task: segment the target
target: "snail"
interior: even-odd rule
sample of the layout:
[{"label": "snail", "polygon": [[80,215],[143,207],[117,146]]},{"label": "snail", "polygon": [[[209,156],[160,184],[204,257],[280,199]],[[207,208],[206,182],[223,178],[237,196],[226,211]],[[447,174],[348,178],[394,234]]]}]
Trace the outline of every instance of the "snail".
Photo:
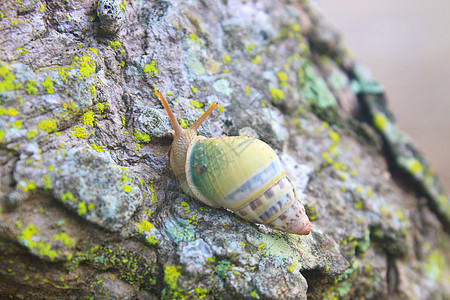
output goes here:
[{"label": "snail", "polygon": [[311,231],[311,226],[303,205],[297,197],[294,187],[287,176],[284,168],[278,156],[272,148],[261,140],[249,137],[235,136],[206,138],[197,134],[198,129],[208,116],[217,106],[216,101],[189,129],[182,129],[162,94],[157,89],[155,93],[162,103],[168,115],[174,130],[174,139],[169,151],[169,159],[171,167],[183,191],[188,195],[214,208],[224,207],[229,209],[242,218],[251,222],[265,225],[273,229],[299,235],[307,235]]}]

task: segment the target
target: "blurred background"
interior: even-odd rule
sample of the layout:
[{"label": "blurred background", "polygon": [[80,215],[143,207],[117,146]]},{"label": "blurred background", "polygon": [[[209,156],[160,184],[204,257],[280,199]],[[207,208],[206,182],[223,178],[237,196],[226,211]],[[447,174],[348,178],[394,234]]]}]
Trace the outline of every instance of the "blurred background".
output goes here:
[{"label": "blurred background", "polygon": [[448,195],[450,191],[450,0],[379,0],[375,1],[363,0],[319,0],[325,20],[343,36],[343,40],[350,50],[355,59],[371,69],[373,78],[385,88],[389,102],[389,106],[396,118],[398,125],[404,133],[411,137],[438,175]]}]

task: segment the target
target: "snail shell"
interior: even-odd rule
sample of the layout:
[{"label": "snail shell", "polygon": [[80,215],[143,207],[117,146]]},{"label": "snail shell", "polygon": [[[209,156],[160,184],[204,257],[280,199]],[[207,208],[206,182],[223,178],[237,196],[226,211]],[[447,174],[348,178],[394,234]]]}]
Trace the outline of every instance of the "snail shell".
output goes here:
[{"label": "snail shell", "polygon": [[305,235],[310,232],[311,226],[303,206],[297,196],[293,185],[287,176],[284,168],[278,156],[270,146],[260,140],[248,137],[235,136],[219,138],[215,137],[208,139],[202,136],[197,136],[197,129],[210,113],[218,106],[215,102],[190,128],[183,130],[177,122],[175,117],[161,93],[156,91],[168,114],[175,132],[169,155],[171,166],[182,188],[185,193],[214,208],[223,207],[228,208],[241,217],[251,222],[262,224],[274,229],[294,234]]}]

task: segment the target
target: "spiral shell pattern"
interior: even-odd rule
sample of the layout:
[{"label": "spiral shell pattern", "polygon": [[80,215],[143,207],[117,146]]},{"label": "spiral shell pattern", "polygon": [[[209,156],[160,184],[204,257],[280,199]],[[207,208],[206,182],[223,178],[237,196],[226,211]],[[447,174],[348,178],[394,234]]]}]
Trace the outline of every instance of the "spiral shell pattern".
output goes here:
[{"label": "spiral shell pattern", "polygon": [[230,209],[243,218],[252,222],[266,225],[271,228],[297,234],[308,234],[311,227],[303,205],[297,197],[294,187],[288,178],[279,158],[273,149],[265,143],[257,139],[246,137],[223,137],[225,138],[196,139],[189,147],[185,166],[187,183],[191,193],[198,199],[208,205],[225,207]]}]

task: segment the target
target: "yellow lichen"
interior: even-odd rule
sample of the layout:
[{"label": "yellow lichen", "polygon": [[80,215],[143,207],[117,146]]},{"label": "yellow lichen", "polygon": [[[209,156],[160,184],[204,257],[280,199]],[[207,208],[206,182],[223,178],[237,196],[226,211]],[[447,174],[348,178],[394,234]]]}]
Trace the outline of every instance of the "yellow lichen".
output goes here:
[{"label": "yellow lichen", "polygon": [[333,142],[338,143],[340,140],[339,134],[334,131],[330,131],[329,134],[329,136]]},{"label": "yellow lichen", "polygon": [[389,123],[389,121],[384,114],[377,112],[374,116],[374,126],[381,132],[385,133],[388,127]]},{"label": "yellow lichen", "polygon": [[140,132],[141,131],[135,130],[134,136],[135,140],[140,141],[138,142],[143,142],[147,143],[151,141],[151,137],[148,134]]},{"label": "yellow lichen", "polygon": [[169,289],[173,290],[176,289],[177,285],[178,278],[179,278],[181,274],[179,271],[180,267],[178,266],[165,266],[164,271],[164,282],[168,285]]},{"label": "yellow lichen", "polygon": [[273,87],[272,86],[269,90],[271,96],[276,102],[276,100],[280,100],[284,99],[285,96],[283,91],[277,88]]},{"label": "yellow lichen", "polygon": [[64,193],[61,197],[61,201],[64,203],[68,202],[66,201],[74,202],[78,202],[78,201],[73,195],[71,192],[68,192]]},{"label": "yellow lichen", "polygon": [[190,102],[194,107],[198,108],[202,108],[204,105],[204,104],[194,100],[190,100]]},{"label": "yellow lichen", "polygon": [[148,73],[151,74],[151,77],[158,74],[159,71],[158,70],[156,65],[156,61],[154,60],[152,60],[150,64],[145,65],[143,69],[144,73]]},{"label": "yellow lichen", "polygon": [[37,123],[37,126],[40,131],[45,131],[49,133],[56,131],[57,127],[57,120],[55,119],[47,119]]},{"label": "yellow lichen", "polygon": [[130,193],[132,191],[132,187],[129,185],[123,184],[123,188],[125,193]]},{"label": "yellow lichen", "polygon": [[226,64],[231,61],[231,57],[229,55],[225,54],[223,60],[223,64]]},{"label": "yellow lichen", "polygon": [[94,118],[94,112],[92,111],[87,111],[87,112],[83,114],[82,119],[83,124],[84,124],[89,127],[93,127],[94,123],[93,125],[95,119]]},{"label": "yellow lichen", "polygon": [[37,134],[38,134],[36,130],[33,129],[33,130],[27,132],[27,138],[30,139],[34,138]]},{"label": "yellow lichen", "polygon": [[26,92],[31,95],[36,95],[38,90],[37,89],[35,86],[37,85],[37,81],[29,81],[26,83],[25,90]]},{"label": "yellow lichen", "polygon": [[77,211],[80,216],[86,214],[87,210],[86,203],[84,202],[79,202]]},{"label": "yellow lichen", "polygon": [[71,247],[75,245],[75,243],[73,239],[68,236],[67,235],[65,232],[60,232],[62,233],[55,234],[53,237],[55,240],[60,241],[65,245],[69,247]]},{"label": "yellow lichen", "polygon": [[8,108],[6,111],[6,114],[10,116],[14,116],[18,115],[18,111],[14,108],[10,107],[12,108]]},{"label": "yellow lichen", "polygon": [[35,182],[36,181],[32,180],[28,182],[23,186],[22,187],[23,191],[27,192],[35,189],[36,188],[35,186]]},{"label": "yellow lichen", "polygon": [[95,150],[99,152],[104,151],[105,151],[104,146],[98,146],[94,144],[90,144],[91,147]]},{"label": "yellow lichen", "polygon": [[288,75],[285,72],[281,71],[277,73],[277,76],[280,82],[281,87],[282,86],[285,86],[288,79]]},{"label": "yellow lichen", "polygon": [[44,190],[48,190],[52,188],[51,179],[47,174],[44,174],[43,181],[43,188]]},{"label": "yellow lichen", "polygon": [[70,135],[73,137],[77,137],[79,139],[87,137],[88,135],[84,128],[80,127],[73,127],[72,130],[75,131],[75,132]]},{"label": "yellow lichen", "polygon": [[42,87],[46,90],[48,94],[53,94],[54,92],[54,87],[52,82],[49,76],[47,76],[45,80],[41,83]]},{"label": "yellow lichen", "polygon": [[93,74],[94,74],[96,69],[95,64],[95,62],[87,55],[85,55],[79,58],[77,57],[73,58],[77,61],[78,61],[79,66],[79,70],[81,77],[89,77]]},{"label": "yellow lichen", "polygon": [[121,41],[110,41],[110,47],[116,50],[122,47],[121,43],[119,42]]},{"label": "yellow lichen", "polygon": [[261,57],[258,55],[256,55],[252,60],[251,58],[251,62],[255,64],[257,64],[261,61]]}]

